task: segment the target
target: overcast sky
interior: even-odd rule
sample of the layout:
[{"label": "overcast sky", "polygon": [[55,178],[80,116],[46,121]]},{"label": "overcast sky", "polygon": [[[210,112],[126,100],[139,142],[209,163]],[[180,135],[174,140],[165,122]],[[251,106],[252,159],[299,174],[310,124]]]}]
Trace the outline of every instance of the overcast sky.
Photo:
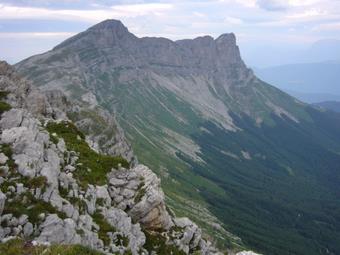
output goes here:
[{"label": "overcast sky", "polygon": [[88,0],[61,0],[57,1],[43,0],[0,0],[0,58],[14,63],[28,56],[46,51],[65,39],[83,30],[96,23],[109,18],[120,19],[136,36],[160,36],[175,39],[191,38],[208,34],[215,37],[222,33],[231,32],[235,33],[243,54],[247,58],[256,51],[266,51],[270,52],[270,48],[293,49],[305,48],[315,41],[327,39],[340,39],[340,0],[195,0]]}]

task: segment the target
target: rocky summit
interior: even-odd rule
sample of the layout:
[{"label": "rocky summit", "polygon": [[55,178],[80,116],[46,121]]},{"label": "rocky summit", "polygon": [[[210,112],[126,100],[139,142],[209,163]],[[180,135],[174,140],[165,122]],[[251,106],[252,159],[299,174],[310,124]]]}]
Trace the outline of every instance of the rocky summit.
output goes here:
[{"label": "rocky summit", "polygon": [[[119,20],[106,20],[63,42],[48,52],[25,59],[14,66],[19,73],[28,79],[46,95],[57,95],[53,91],[58,91],[72,101],[72,107],[62,110],[84,135],[85,139],[97,152],[115,156],[123,155],[132,166],[137,167],[139,162],[150,167],[162,181],[167,206],[178,215],[190,217],[222,250],[238,250],[246,247],[264,254],[283,255],[319,255],[340,253],[340,223],[338,219],[340,186],[340,118],[338,114],[324,111],[303,103],[259,79],[244,63],[234,34],[227,33],[215,38],[208,36],[176,41],[163,38],[146,37],[140,38],[132,34]],[[127,208],[130,216],[154,227],[169,223],[166,219],[155,219],[157,213],[165,211],[161,205],[151,210],[148,216],[141,217],[139,207]],[[97,171],[87,172],[85,167],[74,173],[84,186],[91,184],[88,177],[98,181],[98,185],[105,185],[101,175],[94,173],[103,171],[106,176],[110,176],[103,164],[99,166],[83,160]],[[47,126],[51,132],[62,138],[63,133],[58,131],[61,126]],[[130,143],[124,142],[123,133]],[[63,136],[66,145],[68,136]]]},{"label": "rocky summit", "polygon": [[[71,103],[61,92],[42,92],[20,77],[13,68],[4,62],[0,62],[0,94],[1,98],[0,141],[0,237],[1,241],[0,248],[1,254],[6,254],[5,245],[22,247],[16,254],[24,254],[35,247],[43,250],[52,245],[82,245],[105,254],[221,254],[209,242],[202,238],[202,231],[198,226],[187,218],[175,218],[166,205],[163,192],[160,186],[160,180],[147,166],[139,164],[134,160],[128,161],[121,156],[126,155],[133,160],[132,152],[126,153],[128,145],[117,123],[113,123],[120,137],[117,141],[120,149],[109,150],[104,155],[92,139],[97,136],[85,135],[80,130],[92,126],[83,124],[89,122],[88,117],[81,118],[77,115],[78,122],[73,123],[68,116],[85,109]],[[104,142],[103,147],[108,148]]]}]

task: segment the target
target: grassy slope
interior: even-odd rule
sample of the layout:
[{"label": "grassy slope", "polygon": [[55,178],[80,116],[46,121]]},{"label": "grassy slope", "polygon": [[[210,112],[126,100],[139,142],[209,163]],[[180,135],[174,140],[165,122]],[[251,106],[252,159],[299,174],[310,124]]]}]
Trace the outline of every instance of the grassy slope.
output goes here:
[{"label": "grassy slope", "polygon": [[[239,120],[238,124],[249,132],[232,135],[217,128],[213,123],[207,122],[204,127],[212,133],[195,134],[195,139],[202,147],[202,157],[211,163],[203,167],[190,160],[187,161],[199,174],[219,184],[226,192],[225,197],[216,196],[208,190],[202,190],[201,194],[205,197],[215,214],[226,223],[232,232],[242,237],[246,244],[266,254],[325,254],[327,249],[336,253],[340,251],[339,240],[340,221],[339,214],[340,206],[338,202],[340,173],[339,168],[340,158],[338,154],[328,150],[323,145],[331,146],[339,142],[329,138],[329,134],[335,130],[328,130],[327,135],[323,133],[326,127],[320,124],[327,122],[327,117],[314,124],[307,122],[298,125],[293,122],[276,119],[277,125],[273,127],[256,128],[251,120],[244,118]],[[239,160],[224,156],[220,149],[227,150],[236,154],[245,147],[252,157],[251,161],[245,159]],[[319,118],[323,115],[314,110],[309,110],[314,119]],[[340,122],[340,119],[337,115],[337,126]],[[266,154],[266,158],[261,157]]]},{"label": "grassy slope", "polygon": [[[258,128],[251,120],[244,116],[238,120],[238,126],[247,132],[227,133],[220,130],[212,123],[206,122],[187,104],[177,98],[170,91],[155,90],[145,82],[142,87],[138,84],[123,87],[126,91],[112,91],[124,99],[118,107],[119,118],[128,135],[141,162],[148,164],[160,174],[165,167],[171,178],[163,178],[163,186],[173,208],[179,215],[188,215],[188,207],[182,207],[183,211],[176,208],[183,197],[199,204],[207,205],[229,230],[242,237],[248,246],[266,253],[275,254],[321,254],[328,248],[334,251],[339,251],[337,229],[336,215],[325,209],[325,205],[330,206],[337,212],[339,208],[334,205],[336,196],[328,195],[338,190],[322,175],[326,172],[336,179],[339,178],[333,165],[338,165],[340,157],[326,149],[338,150],[337,145],[322,128],[315,127],[312,120],[318,113],[308,113],[305,106],[297,103],[291,98],[274,88],[260,82],[251,89],[257,97],[248,103],[261,114],[265,122],[262,128]],[[167,127],[185,136],[191,136],[202,148],[202,157],[207,164],[202,165],[187,158],[182,154],[178,154],[187,164],[166,152],[162,146],[164,135],[161,131],[161,127]],[[298,124],[288,119],[284,120],[271,115],[263,110],[263,101],[267,98],[271,98],[283,108],[295,114],[302,122]],[[236,160],[222,154],[220,150],[229,151],[239,156],[242,160]],[[249,161],[242,158],[241,150],[249,152],[253,158]],[[212,132],[212,136],[198,131],[201,125]],[[189,121],[185,124],[177,120],[178,115]],[[189,211],[189,215],[200,223],[204,223]],[[161,107],[156,98],[160,100],[165,107]],[[239,119],[236,114],[233,119]],[[212,234],[214,229],[209,229]]]}]

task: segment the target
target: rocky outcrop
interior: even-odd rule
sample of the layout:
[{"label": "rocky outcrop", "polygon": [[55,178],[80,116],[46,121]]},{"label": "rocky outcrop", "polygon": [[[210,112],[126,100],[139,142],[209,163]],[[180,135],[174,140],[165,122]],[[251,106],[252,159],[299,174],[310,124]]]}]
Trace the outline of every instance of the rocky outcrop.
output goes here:
[{"label": "rocky outcrop", "polygon": [[163,192],[160,188],[160,179],[148,168],[142,165],[138,165],[131,171],[125,168],[118,171],[111,172],[108,176],[110,186],[109,187],[110,194],[117,207],[127,211],[134,221],[139,222],[148,229],[155,230],[168,230],[173,224],[171,218],[166,209],[164,201],[164,196]]},{"label": "rocky outcrop", "polygon": [[[123,254],[129,252],[133,254],[154,254],[157,250],[157,245],[147,249],[143,246],[148,242],[145,232],[149,237],[158,236],[164,238],[164,245],[168,245],[186,254],[199,250],[203,254],[215,254],[219,252],[202,238],[200,229],[187,218],[179,219],[171,217],[166,208],[163,192],[160,187],[160,179],[146,166],[137,164],[129,169],[118,164],[107,170],[106,176],[99,176],[100,180],[90,179],[83,180],[84,176],[92,172],[88,158],[84,161],[82,153],[86,152],[88,157],[96,157],[98,162],[101,155],[87,145],[86,138],[70,121],[65,112],[64,103],[71,105],[63,94],[51,95],[40,94],[39,89],[31,89],[30,84],[16,76],[6,64],[1,63],[0,88],[2,99],[13,108],[1,114],[0,125],[0,157],[1,163],[0,192],[0,239],[7,240],[17,237],[33,240],[33,244],[48,245],[52,243],[65,244],[82,244],[109,254]],[[27,107],[26,97],[33,101],[32,96],[39,99],[35,106]],[[107,155],[104,159],[114,162],[121,159]],[[85,168],[86,172],[81,175],[77,173]],[[70,140],[74,133],[74,140]],[[83,147],[77,147],[79,143]]]}]

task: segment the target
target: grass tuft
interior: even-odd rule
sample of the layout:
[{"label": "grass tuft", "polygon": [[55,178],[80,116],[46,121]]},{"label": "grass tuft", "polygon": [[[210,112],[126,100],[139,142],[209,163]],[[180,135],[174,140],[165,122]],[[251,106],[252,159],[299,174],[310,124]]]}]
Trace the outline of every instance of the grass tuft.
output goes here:
[{"label": "grass tuft", "polygon": [[90,148],[86,141],[83,133],[79,131],[75,125],[69,122],[64,122],[57,123],[53,122],[48,123],[47,128],[50,134],[56,133],[58,136],[63,138],[68,150],[77,152],[79,154],[78,165],[74,175],[79,182],[82,187],[86,188],[88,184],[104,185],[106,182],[106,174],[111,171],[112,168],[117,168],[120,163],[124,167],[128,168],[129,164],[124,158],[120,157],[116,157],[105,155],[100,154]]}]

